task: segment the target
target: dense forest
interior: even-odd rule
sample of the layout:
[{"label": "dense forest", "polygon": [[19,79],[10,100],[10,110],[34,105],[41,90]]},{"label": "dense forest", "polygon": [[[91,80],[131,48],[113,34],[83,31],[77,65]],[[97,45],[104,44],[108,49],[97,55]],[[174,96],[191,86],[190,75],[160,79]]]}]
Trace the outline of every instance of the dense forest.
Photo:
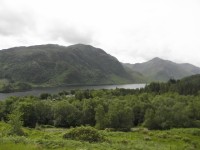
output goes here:
[{"label": "dense forest", "polygon": [[120,89],[108,90],[104,89],[100,90],[73,90],[69,92],[63,91],[57,94],[52,95],[47,93],[43,93],[38,97],[31,96],[27,97],[12,97],[0,102],[0,118],[6,122],[9,120],[10,113],[16,116],[17,118],[19,113],[24,126],[33,128],[38,125],[49,125],[57,127],[64,127],[66,128],[84,125],[88,125],[96,127],[98,129],[106,129],[124,131],[129,131],[132,127],[143,126],[149,129],[162,129],[194,127],[200,127],[200,97],[199,93],[200,87],[200,75],[196,75],[180,80],[170,80],[166,83],[152,83],[141,89]]},{"label": "dense forest", "polygon": [[167,83],[155,82],[148,84],[145,88],[137,89],[121,89],[81,90],[62,91],[56,94],[44,93],[37,97],[33,96],[19,97],[10,97],[0,102],[0,149],[17,150],[15,149],[26,150],[46,149],[73,150],[82,149],[86,150],[93,149],[102,150],[106,149],[111,150],[120,150],[124,149],[131,150],[153,150],[157,149],[168,150],[177,150],[181,149],[188,150],[196,150],[200,149],[200,91],[200,75],[195,75],[179,80],[170,79]]}]

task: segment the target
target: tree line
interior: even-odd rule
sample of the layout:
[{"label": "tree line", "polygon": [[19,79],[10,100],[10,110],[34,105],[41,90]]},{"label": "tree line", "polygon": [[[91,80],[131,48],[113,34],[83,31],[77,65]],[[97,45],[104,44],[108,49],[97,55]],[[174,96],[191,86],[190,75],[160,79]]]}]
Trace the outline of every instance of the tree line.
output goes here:
[{"label": "tree line", "polygon": [[9,116],[14,113],[19,112],[22,116],[23,126],[34,128],[37,125],[49,125],[57,127],[62,127],[66,128],[84,125],[88,125],[93,126],[99,129],[108,129],[125,131],[129,131],[131,127],[143,126],[152,129],[166,129],[184,127],[200,127],[200,95],[182,95],[177,92],[171,92],[171,90],[163,92],[157,91],[157,87],[151,85],[163,85],[159,83],[153,83],[142,89],[124,89],[104,90],[106,89],[98,90],[79,90],[68,92],[62,92],[53,95],[46,93],[41,94],[40,97],[29,96],[27,97],[12,97],[0,102],[0,118],[4,121],[9,121]]}]

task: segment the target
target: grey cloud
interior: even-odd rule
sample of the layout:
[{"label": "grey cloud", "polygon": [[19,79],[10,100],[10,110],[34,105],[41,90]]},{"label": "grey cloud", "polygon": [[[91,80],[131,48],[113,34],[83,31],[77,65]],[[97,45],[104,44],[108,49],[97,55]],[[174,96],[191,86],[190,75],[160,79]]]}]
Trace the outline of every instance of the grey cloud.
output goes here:
[{"label": "grey cloud", "polygon": [[128,55],[133,57],[134,58],[139,58],[139,57],[144,59],[146,61],[150,60],[155,57],[158,57],[167,59],[171,59],[171,58],[173,54],[172,55],[172,50],[167,46],[161,46],[163,47],[158,47],[150,48],[152,47],[140,49],[134,49],[134,48],[129,51],[126,51]]},{"label": "grey cloud", "polygon": [[34,20],[32,15],[31,15],[27,12],[19,11],[15,10],[11,10],[7,8],[5,4],[2,4],[0,8],[0,35],[6,36],[15,35],[19,35],[23,34],[29,30],[33,30],[34,26]]},{"label": "grey cloud", "polygon": [[91,44],[93,40],[93,33],[91,31],[85,30],[79,30],[75,27],[69,26],[57,26],[52,29],[51,28],[49,35],[50,33],[50,37],[54,40],[61,38],[62,39],[66,42],[73,44],[80,43]]}]

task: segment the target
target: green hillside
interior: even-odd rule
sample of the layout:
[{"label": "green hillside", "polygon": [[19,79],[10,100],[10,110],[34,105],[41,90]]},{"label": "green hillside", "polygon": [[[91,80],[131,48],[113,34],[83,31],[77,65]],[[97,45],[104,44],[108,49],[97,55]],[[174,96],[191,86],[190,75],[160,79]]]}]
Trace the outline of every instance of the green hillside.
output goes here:
[{"label": "green hillside", "polygon": [[174,63],[174,62],[168,60],[164,60],[157,57],[149,61],[143,63],[131,64],[123,64],[127,67],[133,70],[133,71],[140,72],[147,80],[148,81],[167,81],[171,78],[176,79],[180,79],[190,75],[199,74],[200,72],[200,68],[197,67],[193,65],[185,63],[183,64]]},{"label": "green hillside", "polygon": [[180,80],[171,79],[167,82],[166,83],[158,82],[153,82],[146,86],[145,88],[146,92],[153,92],[161,94],[163,93],[170,92],[176,92],[182,95],[199,95],[200,93],[200,74],[196,74],[198,75],[194,75],[187,77],[186,77]]},{"label": "green hillside", "polygon": [[131,83],[135,82],[131,76],[124,69],[120,62],[114,57],[108,54],[101,49],[93,47],[89,45],[78,44],[66,47],[57,45],[47,44],[49,45],[42,45],[26,47],[20,47],[12,48],[0,51],[0,81],[5,83],[5,81],[13,84],[22,83],[29,84],[33,86],[49,86],[85,84],[114,84]]}]

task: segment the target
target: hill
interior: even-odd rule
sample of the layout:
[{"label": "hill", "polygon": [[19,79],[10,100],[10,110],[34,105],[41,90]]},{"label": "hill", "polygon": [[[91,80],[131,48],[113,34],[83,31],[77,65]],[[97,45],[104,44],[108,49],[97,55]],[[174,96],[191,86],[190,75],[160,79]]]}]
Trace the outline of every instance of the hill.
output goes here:
[{"label": "hill", "polygon": [[198,75],[194,75],[187,77],[186,77],[178,81],[177,80],[175,85],[178,90],[180,91],[177,91],[181,94],[189,95],[190,94],[200,94],[200,74],[196,74]]},{"label": "hill", "polygon": [[125,70],[119,61],[114,57],[108,54],[101,49],[93,47],[89,45],[78,44],[66,47],[52,44],[46,45],[41,45],[26,47],[17,47],[4,50],[0,50],[0,82],[19,83],[27,83],[34,86],[50,86],[65,85],[98,84],[113,84],[130,83],[134,82],[131,76]]},{"label": "hill", "polygon": [[196,74],[198,75],[194,75],[187,77],[186,77],[180,80],[171,79],[167,82],[166,83],[162,82],[153,82],[149,84],[146,86],[144,91],[149,92],[153,92],[159,94],[170,92],[174,92],[178,93],[182,95],[199,95],[200,93],[200,74]]},{"label": "hill", "polygon": [[188,76],[196,74],[200,74],[200,68],[197,67],[193,65],[186,63],[180,64],[172,62],[172,61],[160,59],[160,58],[157,57],[149,61],[143,63],[129,64],[124,64],[124,66],[125,66],[132,70],[140,73],[149,81],[167,81],[171,78],[176,79],[180,79],[185,77]]}]

